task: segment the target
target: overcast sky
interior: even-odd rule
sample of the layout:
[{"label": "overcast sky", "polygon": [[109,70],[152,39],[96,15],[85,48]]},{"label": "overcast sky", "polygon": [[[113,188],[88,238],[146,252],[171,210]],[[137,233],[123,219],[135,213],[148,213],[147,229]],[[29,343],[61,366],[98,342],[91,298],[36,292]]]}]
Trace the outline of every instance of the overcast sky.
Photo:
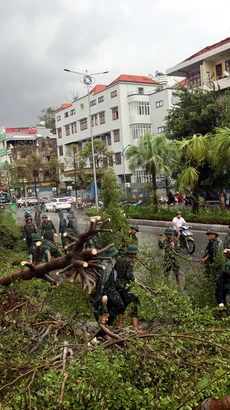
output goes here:
[{"label": "overcast sky", "polygon": [[206,46],[230,37],[229,1],[221,0],[220,4],[204,0],[195,0],[187,3],[181,0],[168,0],[162,1],[148,0],[0,0],[0,1],[0,126],[12,127],[37,125],[37,117],[43,107],[57,107],[66,102],[71,101],[71,92],[78,92],[81,96],[86,92],[77,75],[64,72],[64,68],[82,72],[87,69],[92,72],[109,70],[109,74],[96,77],[97,83],[109,83],[121,74],[132,74],[143,75],[154,74],[156,70],[163,72]]}]

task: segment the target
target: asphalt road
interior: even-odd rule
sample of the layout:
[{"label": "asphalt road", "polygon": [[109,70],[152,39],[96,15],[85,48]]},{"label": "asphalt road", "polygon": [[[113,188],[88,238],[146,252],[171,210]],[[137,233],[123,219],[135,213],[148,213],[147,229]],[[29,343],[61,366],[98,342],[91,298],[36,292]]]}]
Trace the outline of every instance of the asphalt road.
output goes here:
[{"label": "asphalt road", "polygon": [[[139,225],[140,232],[137,234],[140,246],[148,247],[150,249],[156,249],[158,241],[157,237],[159,232],[163,232],[165,228],[165,224],[163,222],[161,226],[151,226]],[[204,230],[200,230],[196,225],[192,230],[195,243],[196,249],[193,255],[194,262],[201,259],[208,241],[208,237]],[[80,232],[84,232],[87,227],[87,221],[90,219],[86,216],[84,211],[76,210],[75,214],[77,218]],[[54,224],[58,233],[59,221],[58,213],[49,212],[45,214],[47,214]],[[18,208],[16,212],[17,219],[19,224],[24,224],[24,216],[23,209]],[[220,233],[220,239],[224,239],[226,233]],[[34,217],[34,210],[32,206],[32,217]],[[69,214],[64,211],[64,215],[65,217]],[[60,237],[57,237],[57,241],[60,241]],[[207,229],[211,228],[211,226],[208,226]],[[187,255],[186,251],[184,254]]]}]

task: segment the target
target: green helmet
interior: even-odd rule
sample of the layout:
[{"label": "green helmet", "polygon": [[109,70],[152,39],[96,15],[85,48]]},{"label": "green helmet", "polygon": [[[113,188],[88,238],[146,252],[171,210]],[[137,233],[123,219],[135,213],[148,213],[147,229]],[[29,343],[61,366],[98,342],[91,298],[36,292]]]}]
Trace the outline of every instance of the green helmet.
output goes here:
[{"label": "green helmet", "polygon": [[165,234],[168,235],[166,234],[170,235],[174,235],[174,230],[171,228],[167,228],[164,230],[164,234]]},{"label": "green helmet", "polygon": [[35,232],[32,236],[32,240],[35,241],[40,241],[41,239],[41,235],[36,233]]},{"label": "green helmet", "polygon": [[215,234],[216,236],[220,236],[219,235],[215,229],[214,228],[210,228],[206,233],[206,235]]},{"label": "green helmet", "polygon": [[228,273],[230,274],[230,262],[227,262],[224,267],[223,270],[223,272]]},{"label": "green helmet", "polygon": [[137,231],[135,232],[139,232],[139,227],[137,225],[133,225],[132,224],[131,229],[135,229]]},{"label": "green helmet", "polygon": [[115,247],[111,247],[111,248],[104,252],[104,256],[107,257],[112,257],[116,255],[117,255],[118,251]]},{"label": "green helmet", "polygon": [[44,214],[43,213],[42,218],[48,218],[48,215]]},{"label": "green helmet", "polygon": [[137,246],[135,245],[129,245],[128,248],[127,248],[125,253],[127,254],[131,253],[129,254],[135,254],[140,253],[140,252]]}]

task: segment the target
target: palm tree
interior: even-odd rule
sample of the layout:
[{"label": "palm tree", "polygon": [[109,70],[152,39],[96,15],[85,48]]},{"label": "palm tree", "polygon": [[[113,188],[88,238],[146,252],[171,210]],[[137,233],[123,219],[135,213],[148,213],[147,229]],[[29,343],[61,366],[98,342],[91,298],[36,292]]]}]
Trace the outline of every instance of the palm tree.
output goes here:
[{"label": "palm tree", "polygon": [[150,175],[152,182],[153,198],[153,202],[155,210],[158,210],[158,206],[157,183],[156,181],[157,173],[163,173],[168,176],[177,162],[177,156],[178,150],[176,150],[174,141],[170,141],[162,134],[157,135],[153,135],[150,133],[146,133],[138,142],[138,146],[130,146],[127,150],[125,155],[129,162],[129,166],[130,170],[134,171],[139,168],[143,168],[146,175]]},{"label": "palm tree", "polygon": [[210,161],[212,153],[210,135],[206,134],[204,137],[200,134],[195,134],[191,137],[184,138],[180,141],[175,141],[178,148],[182,155],[182,163],[180,176],[178,178],[176,184],[178,188],[184,191],[190,188],[192,192],[194,200],[193,210],[197,210],[199,205],[198,198],[198,190],[200,174],[199,169]]},{"label": "palm tree", "polygon": [[222,172],[227,169],[228,170],[229,170],[230,160],[230,128],[226,127],[221,127],[223,128],[217,128],[216,131],[215,135],[213,139],[213,160],[217,173]]}]

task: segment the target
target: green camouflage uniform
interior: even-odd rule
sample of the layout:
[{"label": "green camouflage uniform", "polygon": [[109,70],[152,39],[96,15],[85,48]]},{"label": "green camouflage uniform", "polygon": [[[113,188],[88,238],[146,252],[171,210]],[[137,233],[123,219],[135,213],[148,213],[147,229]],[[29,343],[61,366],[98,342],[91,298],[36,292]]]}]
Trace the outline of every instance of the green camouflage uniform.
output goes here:
[{"label": "green camouflage uniform", "polygon": [[70,219],[66,227],[66,228],[70,229],[74,232],[74,236],[76,236],[76,238],[79,234],[79,229],[77,223],[77,221],[73,218],[71,219]]},{"label": "green camouflage uniform", "polygon": [[25,240],[26,238],[26,243],[28,248],[29,250],[29,248],[32,244],[32,236],[35,232],[36,234],[36,229],[34,224],[32,223],[31,225],[25,224],[23,228],[23,233]]},{"label": "green camouflage uniform", "polygon": [[216,296],[217,302],[218,304],[223,303],[225,306],[226,304],[226,295],[230,293],[230,277],[229,273],[228,273],[221,271],[216,284]]},{"label": "green camouflage uniform", "polygon": [[174,251],[170,244],[171,244],[172,240],[176,246],[177,240],[173,238],[174,239],[170,239],[166,237],[163,241],[159,240],[158,242],[158,246],[160,249],[164,249],[164,273],[167,277],[168,276],[170,275],[171,271],[176,275],[174,276],[179,276],[179,264],[176,258],[175,252]]},{"label": "green camouflage uniform", "polygon": [[49,249],[51,256],[55,258],[61,257],[62,255],[55,243],[51,241],[45,240],[44,239],[43,243],[46,248]]},{"label": "green camouflage uniform", "polygon": [[229,233],[225,236],[223,244],[224,249],[227,249],[225,248],[229,249],[230,247],[230,233]]},{"label": "green camouflage uniform", "polygon": [[107,268],[104,270],[100,270],[100,277],[97,282],[96,286],[94,306],[94,314],[97,320],[103,312],[102,297],[106,295],[108,297],[107,308],[110,315],[109,320],[110,325],[116,317],[118,315],[123,313],[125,309],[124,304],[119,293],[116,289],[116,284],[114,276],[114,270],[112,260],[104,260],[99,262]]},{"label": "green camouflage uniform", "polygon": [[48,220],[47,222],[42,222],[41,233],[41,237],[42,235],[44,239],[47,240],[54,242],[54,233],[56,233],[56,229],[52,221]]},{"label": "green camouflage uniform", "polygon": [[213,240],[209,240],[207,245],[205,251],[203,258],[208,255],[209,255],[208,259],[204,262],[205,272],[209,277],[212,272],[215,276],[217,270],[218,271],[221,268],[220,263],[222,263],[218,261],[217,255],[222,253],[223,248],[223,244],[221,240],[217,237]]},{"label": "green camouflage uniform", "polygon": [[[49,247],[48,249],[47,245],[42,242],[41,249],[40,258],[39,262],[47,262],[47,256],[50,252]],[[32,259],[33,262],[35,257],[36,251],[36,246],[34,241],[29,249],[28,259]]]},{"label": "green camouflage uniform", "polygon": [[117,272],[116,287],[121,297],[124,304],[125,308],[131,303],[133,302],[134,303],[133,307],[131,311],[131,316],[134,317],[138,317],[138,309],[137,305],[139,304],[139,300],[137,296],[129,292],[129,285],[135,280],[133,272],[134,261],[126,255],[124,257],[118,258],[114,267]]}]

